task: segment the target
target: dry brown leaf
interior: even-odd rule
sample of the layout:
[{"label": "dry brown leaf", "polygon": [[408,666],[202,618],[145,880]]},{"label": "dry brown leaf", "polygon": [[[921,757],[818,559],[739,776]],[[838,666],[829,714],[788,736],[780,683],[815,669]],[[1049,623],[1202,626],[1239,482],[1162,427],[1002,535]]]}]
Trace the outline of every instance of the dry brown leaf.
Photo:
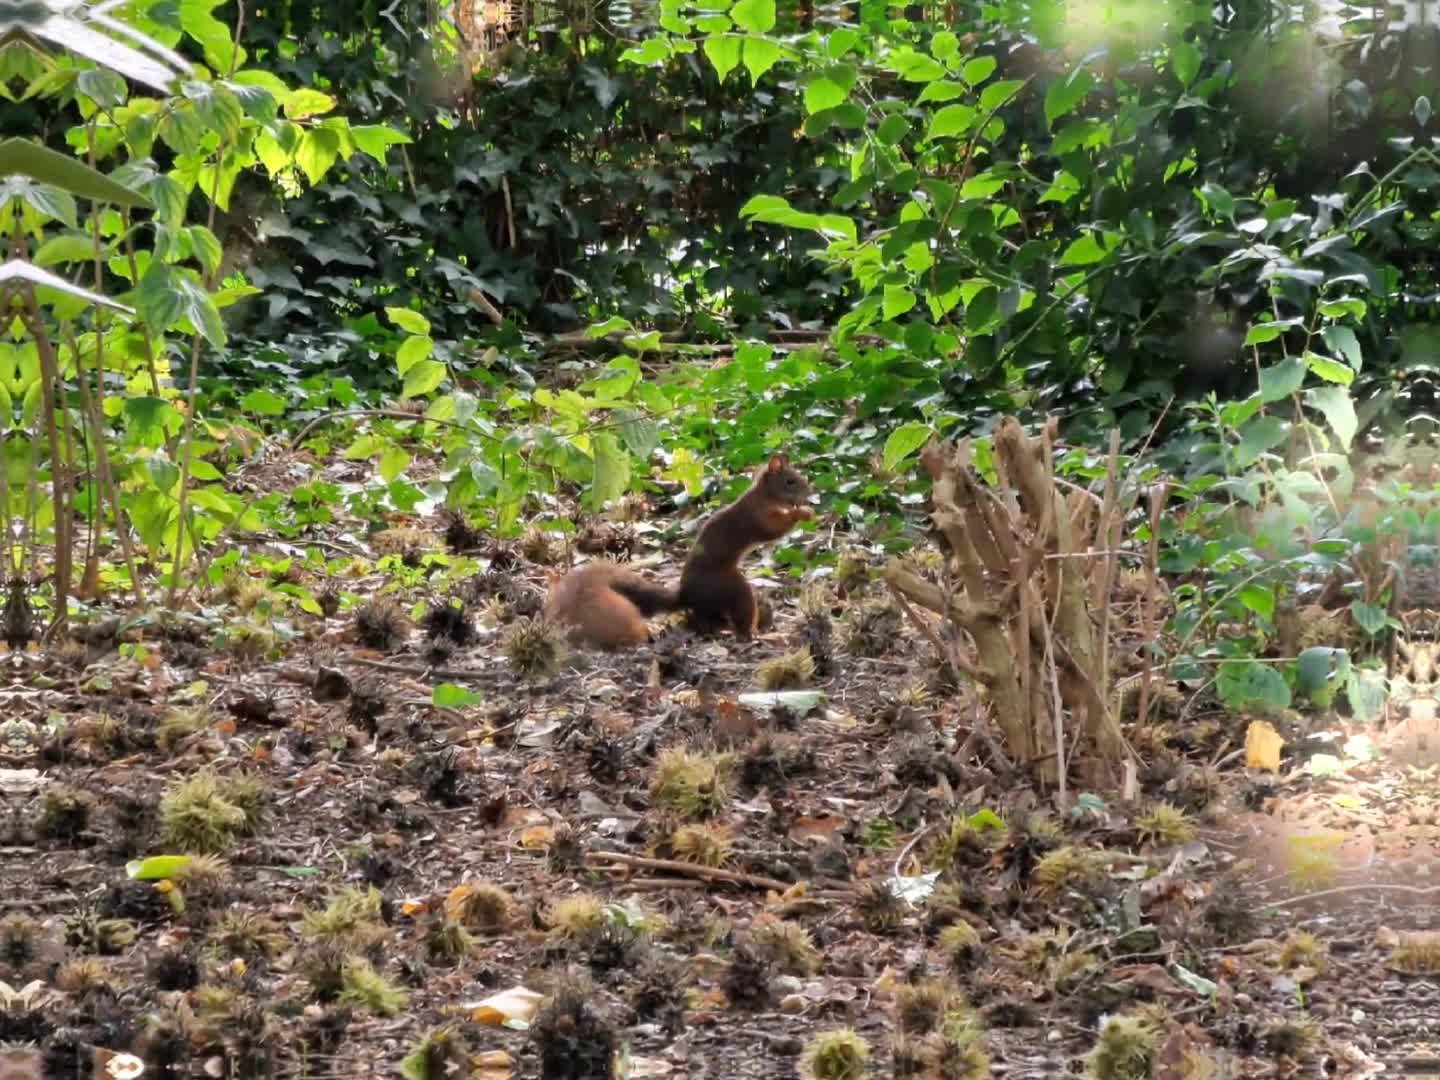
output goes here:
[{"label": "dry brown leaf", "polygon": [[1285,744],[1284,740],[1270,723],[1258,720],[1251,722],[1247,730],[1246,741],[1246,765],[1250,768],[1263,769],[1273,772],[1278,771],[1281,750]]}]

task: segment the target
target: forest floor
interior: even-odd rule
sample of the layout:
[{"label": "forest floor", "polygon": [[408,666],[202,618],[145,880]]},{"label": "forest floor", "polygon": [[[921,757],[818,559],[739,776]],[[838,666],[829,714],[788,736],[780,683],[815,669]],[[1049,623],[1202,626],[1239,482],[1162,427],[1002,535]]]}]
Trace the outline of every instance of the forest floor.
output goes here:
[{"label": "forest floor", "polygon": [[[1149,1018],[1154,1076],[1362,1075],[1431,1063],[1440,945],[1430,924],[1439,822],[1423,732],[1367,761],[1328,741],[1339,770],[1317,770],[1289,751],[1275,774],[1244,768],[1248,720],[1197,704],[1130,736],[1145,761],[1137,804],[1082,788],[1067,814],[989,750],[973,693],[948,685],[928,643],[873,584],[831,590],[828,610],[800,614],[794,586],[772,590],[775,623],[751,644],[668,629],[653,645],[618,654],[566,652],[553,672],[522,677],[503,643],[540,603],[554,545],[479,546],[479,573],[437,586],[426,552],[446,550],[441,523],[376,537],[401,555],[404,607],[262,617],[273,582],[242,576],[183,622],[95,623],[77,639],[5,658],[0,771],[8,817],[0,864],[0,978],[9,986],[0,1044],[38,1043],[50,1076],[98,1076],[108,1050],[134,1053],[154,1076],[200,1064],[208,1075],[389,1076],[429,1030],[449,1024],[452,1039],[432,1042],[432,1064],[468,1059],[484,1078],[539,1076],[546,1046],[587,1077],[583,1061],[625,1043],[632,1077],[792,1078],[812,1037],[849,1026],[870,1042],[872,1076],[976,1076],[1037,1077],[1082,1071],[1103,1017],[1126,1011]],[[797,708],[745,704],[760,664],[806,644],[818,666]],[[131,859],[167,854],[210,829],[223,863],[200,860],[168,892],[126,874]],[[346,580],[345,592],[369,598],[402,576],[398,570]],[[461,597],[461,613],[408,620],[411,602]],[[304,550],[275,543],[250,547],[248,567]],[[376,552],[336,529],[326,554]],[[559,983],[561,1009],[534,1014],[534,1001]],[[290,569],[276,578],[324,593],[325,583]],[[405,997],[395,997],[353,959],[361,955]],[[690,775],[666,751],[696,754]],[[678,546],[654,572],[673,577]]]}]

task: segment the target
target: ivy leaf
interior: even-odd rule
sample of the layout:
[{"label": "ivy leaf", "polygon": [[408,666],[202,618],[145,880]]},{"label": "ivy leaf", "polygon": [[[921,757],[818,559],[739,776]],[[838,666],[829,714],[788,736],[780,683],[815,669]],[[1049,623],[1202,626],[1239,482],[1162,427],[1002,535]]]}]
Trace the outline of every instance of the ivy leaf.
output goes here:
[{"label": "ivy leaf", "polygon": [[882,452],[883,465],[887,470],[892,471],[929,441],[933,433],[930,426],[919,422],[910,422],[893,431],[887,439]]},{"label": "ivy leaf", "polygon": [[737,25],[753,34],[766,34],[776,26],[776,0],[739,0],[730,10],[730,14]]},{"label": "ivy leaf", "polygon": [[1053,129],[1056,121],[1072,112],[1081,102],[1094,86],[1094,76],[1084,68],[1075,70],[1069,77],[1058,79],[1051,84],[1046,93],[1044,103],[1044,110],[1048,129]]},{"label": "ivy leaf", "polygon": [[752,85],[756,85],[762,76],[782,58],[782,51],[779,45],[767,38],[759,37],[746,38],[743,47],[743,58],[745,66],[752,79]]},{"label": "ivy leaf", "polygon": [[1306,395],[1307,404],[1321,412],[1341,443],[1343,449],[1348,453],[1358,428],[1358,421],[1352,398],[1345,387],[1332,385],[1310,389]]},{"label": "ivy leaf", "polygon": [[[402,400],[425,395],[436,389],[443,381],[446,375],[446,366],[438,361],[424,359],[409,367],[404,376],[402,394]],[[413,338],[409,340],[429,343],[429,339]]]},{"label": "ivy leaf", "polygon": [[723,83],[729,73],[741,64],[742,38],[731,34],[715,34],[706,38],[703,47],[704,53],[710,60],[716,71],[718,79]]}]

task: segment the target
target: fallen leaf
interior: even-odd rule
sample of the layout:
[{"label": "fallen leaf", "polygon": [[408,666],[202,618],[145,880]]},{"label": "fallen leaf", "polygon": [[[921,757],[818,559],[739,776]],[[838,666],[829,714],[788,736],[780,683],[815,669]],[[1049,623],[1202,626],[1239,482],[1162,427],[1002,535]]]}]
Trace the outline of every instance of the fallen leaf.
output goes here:
[{"label": "fallen leaf", "polygon": [[1250,768],[1263,769],[1274,772],[1279,770],[1280,753],[1286,742],[1269,722],[1258,720],[1251,722],[1247,730],[1246,741],[1246,765]]},{"label": "fallen leaf", "polygon": [[520,986],[516,986],[475,1003],[467,1003],[462,1007],[470,1013],[473,1021],[493,1026],[528,1025],[536,1013],[544,995]]}]

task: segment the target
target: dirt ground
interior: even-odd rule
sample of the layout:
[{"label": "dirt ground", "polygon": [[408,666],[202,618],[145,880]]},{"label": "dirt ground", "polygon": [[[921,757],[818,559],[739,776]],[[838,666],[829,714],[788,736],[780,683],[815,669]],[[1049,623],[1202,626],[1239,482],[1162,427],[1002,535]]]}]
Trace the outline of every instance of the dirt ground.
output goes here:
[{"label": "dirt ground", "polygon": [[[1376,760],[1320,776],[1289,755],[1276,775],[1244,769],[1246,719],[1199,707],[1185,724],[1131,736],[1145,759],[1138,807],[1086,792],[1066,815],[987,750],[974,695],[947,682],[928,645],[872,585],[836,595],[826,617],[799,613],[795,588],[771,589],[776,624],[749,645],[667,629],[652,646],[614,655],[567,653],[553,673],[524,677],[502,644],[542,594],[546,568],[507,548],[509,568],[452,584],[464,615],[359,627],[354,612],[284,618],[299,636],[285,643],[232,632],[263,623],[234,590],[188,620],[123,627],[101,619],[74,638],[6,656],[0,720],[0,916],[5,1075],[106,1076],[107,1052],[132,1052],[152,1075],[390,1076],[428,1030],[448,1023],[474,1076],[541,1076],[541,1044],[559,1045],[579,1077],[587,1044],[626,1043],[631,1075],[775,1080],[799,1075],[801,1052],[817,1033],[851,1026],[870,1042],[870,1076],[906,1075],[892,1057],[904,988],[936,979],[976,1031],[993,1075],[1023,1078],[1082,1072],[1104,1017],[1138,1009],[1159,1033],[1153,1076],[1362,1075],[1440,1067],[1430,1035],[1440,1008],[1440,941],[1432,925],[1437,839],[1433,741],[1389,738]],[[161,800],[200,773],[253,780],[251,827],[221,846],[224,865],[180,883],[184,911],[156,883],[127,876],[130,860],[173,852]],[[657,762],[675,748],[734,756],[729,780],[705,818],[658,804]],[[803,711],[742,705],[759,663],[809,645],[821,700]],[[499,1026],[479,1003],[514,986],[548,994],[567,971],[581,973],[582,1015],[530,1016],[530,1031]],[[409,998],[388,1011],[340,998],[324,976],[357,951]],[[318,930],[315,917],[342,889],[372,886],[382,898],[371,929]],[[481,700],[445,709],[432,703],[436,684],[469,687]],[[558,904],[596,896],[589,923],[556,924]],[[952,1072],[908,1075],[984,1075],[975,1053]],[[488,905],[473,900],[484,882],[509,895]],[[1186,811],[1182,822],[1150,813],[1158,800]],[[362,596],[384,584],[380,576],[344,584]],[[404,590],[405,606],[431,594],[423,584]],[[912,901],[895,895],[894,878],[914,885]]]}]

